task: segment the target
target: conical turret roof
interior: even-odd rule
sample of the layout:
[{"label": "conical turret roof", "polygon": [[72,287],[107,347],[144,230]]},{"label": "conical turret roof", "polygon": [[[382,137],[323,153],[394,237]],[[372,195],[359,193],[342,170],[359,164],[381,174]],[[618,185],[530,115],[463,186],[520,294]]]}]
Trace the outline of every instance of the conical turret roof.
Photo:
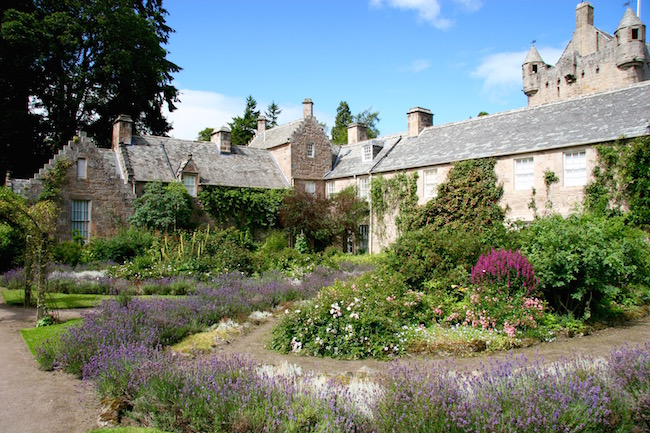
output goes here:
[{"label": "conical turret roof", "polygon": [[534,45],[532,45],[524,61],[524,64],[531,63],[539,62],[543,63],[543,60]]},{"label": "conical turret roof", "polygon": [[639,18],[633,11],[632,9],[628,7],[624,14],[622,19],[617,28],[617,31],[623,28],[638,25],[643,25],[642,21]]}]

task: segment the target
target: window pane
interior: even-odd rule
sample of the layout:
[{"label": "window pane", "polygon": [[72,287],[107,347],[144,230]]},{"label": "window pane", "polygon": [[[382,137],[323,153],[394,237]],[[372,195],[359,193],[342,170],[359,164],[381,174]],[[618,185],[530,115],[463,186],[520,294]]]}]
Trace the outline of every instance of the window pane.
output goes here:
[{"label": "window pane", "polygon": [[85,179],[86,177],[86,159],[84,158],[79,158],[77,161],[77,178],[81,179]]},{"label": "window pane", "polygon": [[521,159],[516,159],[514,167],[514,180],[515,190],[528,190],[534,187],[534,167],[533,158],[523,158]]},{"label": "window pane", "polygon": [[328,182],[327,185],[327,198],[330,198],[332,194],[336,193],[335,192],[335,183],[333,182]]},{"label": "window pane", "polygon": [[429,170],[424,170],[424,189],[425,197],[429,198],[437,196],[437,169],[433,169]]},{"label": "window pane", "polygon": [[370,179],[367,177],[363,178],[359,178],[359,194],[360,198],[364,199],[368,199],[370,190]]},{"label": "window pane", "polygon": [[367,162],[372,160],[372,146],[370,145],[364,145],[363,150],[363,162]]},{"label": "window pane", "polygon": [[307,155],[309,158],[313,158],[314,156],[314,144],[312,143],[308,143],[307,146]]},{"label": "window pane", "polygon": [[316,191],[315,184],[315,182],[306,182],[305,185],[305,192],[312,195],[315,195]]},{"label": "window pane", "polygon": [[72,200],[71,225],[71,231],[73,236],[80,236],[88,241],[89,235],[90,215],[89,200]]},{"label": "window pane", "polygon": [[564,156],[564,186],[582,186],[586,184],[586,177],[587,173],[586,168],[586,151],[567,153]]},{"label": "window pane", "polygon": [[196,196],[196,175],[184,174],[183,177],[183,183],[185,186],[188,192],[192,197]]}]

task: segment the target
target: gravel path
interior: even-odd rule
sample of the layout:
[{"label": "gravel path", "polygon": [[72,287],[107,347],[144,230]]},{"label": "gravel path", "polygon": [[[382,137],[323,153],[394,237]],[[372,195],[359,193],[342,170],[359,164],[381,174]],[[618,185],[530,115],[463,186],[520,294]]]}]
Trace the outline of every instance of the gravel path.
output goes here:
[{"label": "gravel path", "polygon": [[83,433],[97,426],[97,417],[99,413],[99,404],[94,392],[88,385],[70,375],[60,372],[45,372],[40,370],[19,332],[21,328],[33,327],[35,323],[36,311],[32,309],[19,308],[7,306],[0,295],[0,433]]}]

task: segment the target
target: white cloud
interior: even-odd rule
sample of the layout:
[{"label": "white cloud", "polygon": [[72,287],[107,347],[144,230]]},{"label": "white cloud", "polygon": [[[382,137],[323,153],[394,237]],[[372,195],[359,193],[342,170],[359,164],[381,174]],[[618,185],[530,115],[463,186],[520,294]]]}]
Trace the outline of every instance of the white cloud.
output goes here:
[{"label": "white cloud", "polygon": [[431,67],[431,63],[429,60],[421,59],[416,59],[418,60],[414,60],[410,66],[409,70],[415,73],[419,73]]},{"label": "white cloud", "polygon": [[181,102],[177,104],[177,109],[170,113],[164,113],[173,126],[170,135],[177,138],[195,140],[197,139],[198,132],[208,127],[218,128],[227,124],[234,116],[243,114],[245,106],[245,99],[232,97],[214,92],[186,89],[180,89],[180,98]]},{"label": "white cloud", "polygon": [[[471,76],[483,80],[483,90],[488,96],[494,100],[501,100],[500,95],[520,89],[522,85],[521,66],[529,50],[524,51],[495,53],[484,57],[478,67],[470,73]],[[548,47],[546,48],[537,48],[545,62],[552,65],[556,63],[564,49]]]},{"label": "white cloud", "polygon": [[[218,128],[222,126],[227,126],[234,116],[242,116],[246,105],[245,98],[232,97],[220,93],[209,91],[186,89],[180,89],[180,96],[181,102],[177,104],[177,109],[169,114],[168,110],[163,113],[172,124],[173,129],[168,133],[175,138],[197,140],[198,132],[208,127]],[[279,124],[284,124],[302,117],[302,104],[284,104],[276,101],[282,111],[278,117]],[[320,122],[325,122],[332,127],[334,120],[333,115],[315,110],[314,114]],[[258,101],[257,107],[263,114],[271,101]]]},{"label": "white cloud", "polygon": [[413,10],[417,12],[420,19],[427,22],[440,29],[445,29],[451,27],[452,21],[440,16],[440,4],[438,0],[370,0],[370,5],[373,7],[380,7],[385,4],[390,7],[407,10]]}]

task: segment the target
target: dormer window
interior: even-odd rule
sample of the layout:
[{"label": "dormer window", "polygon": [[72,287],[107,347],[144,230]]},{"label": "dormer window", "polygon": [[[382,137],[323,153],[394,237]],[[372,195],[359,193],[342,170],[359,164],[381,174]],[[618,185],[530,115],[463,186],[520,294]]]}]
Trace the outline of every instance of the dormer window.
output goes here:
[{"label": "dormer window", "polygon": [[373,154],[373,150],[371,144],[367,144],[363,146],[362,162],[367,162],[372,161]]},{"label": "dormer window", "polygon": [[310,158],[314,158],[315,154],[315,150],[314,143],[310,143],[312,142],[308,143],[307,144],[307,157]]},{"label": "dormer window", "polygon": [[197,193],[196,182],[196,178],[197,176],[195,174],[183,173],[182,178],[183,183],[191,197],[196,197]]}]

